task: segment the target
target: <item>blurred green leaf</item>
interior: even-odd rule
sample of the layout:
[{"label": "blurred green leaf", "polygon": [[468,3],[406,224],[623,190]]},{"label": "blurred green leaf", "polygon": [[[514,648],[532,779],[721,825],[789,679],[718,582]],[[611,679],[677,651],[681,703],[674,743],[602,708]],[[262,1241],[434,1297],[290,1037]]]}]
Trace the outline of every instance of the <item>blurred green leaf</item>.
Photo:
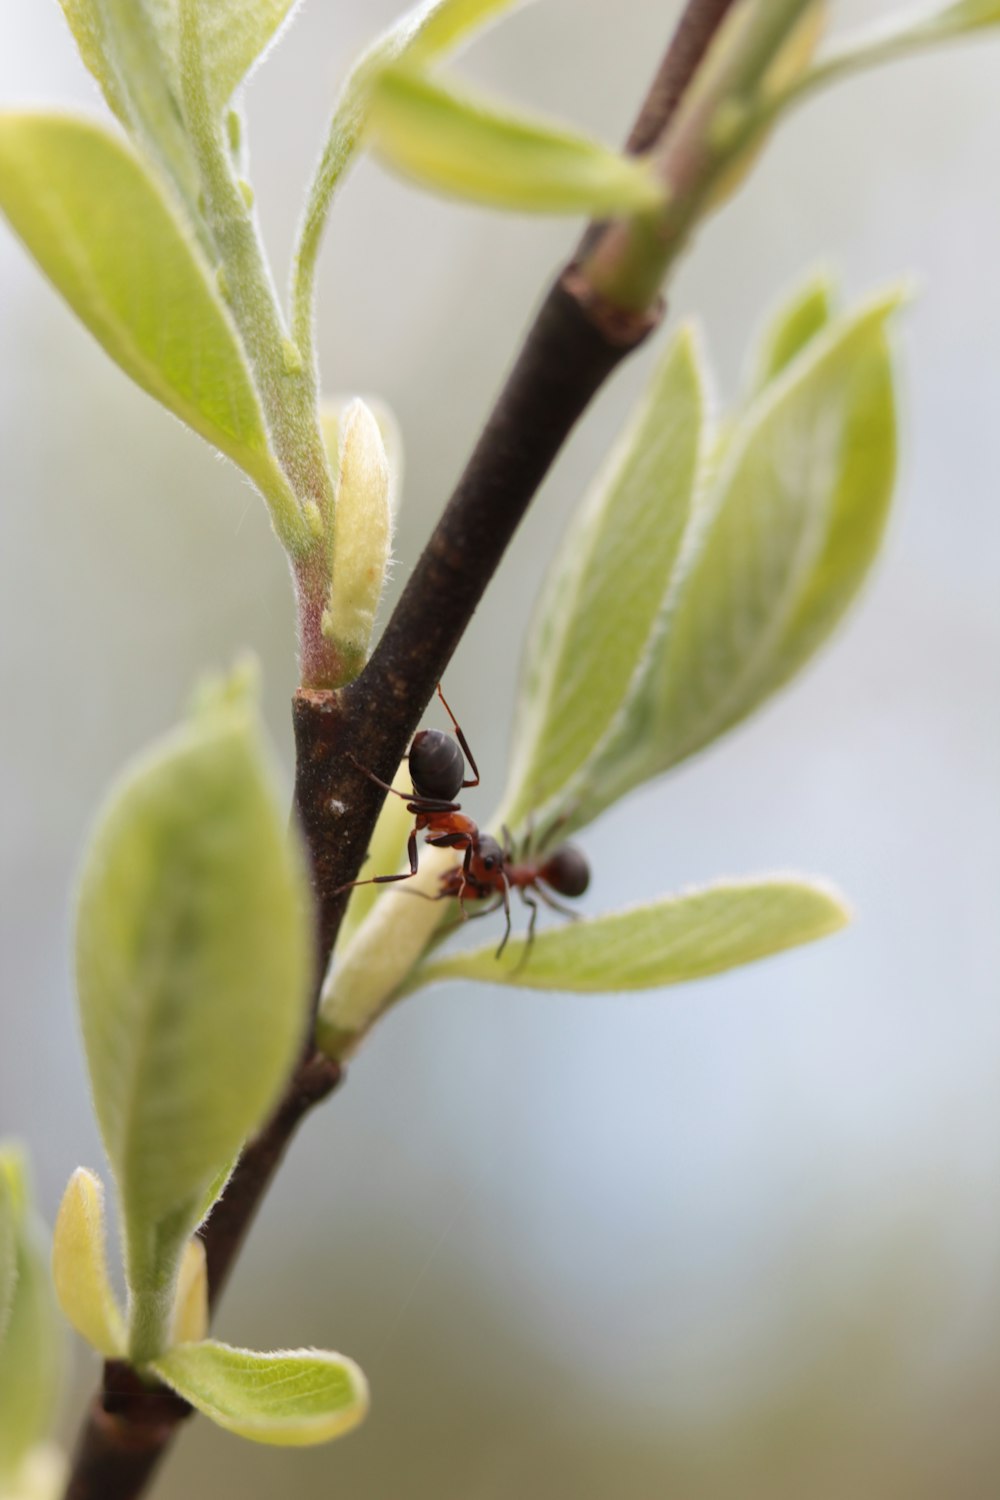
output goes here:
[{"label": "blurred green leaf", "polygon": [[833,315],[833,282],[827,273],[821,272],[811,276],[784,298],[765,326],[755,351],[750,379],[748,383],[750,394],[755,396],[780,375],[820,332],[829,325]]},{"label": "blurred green leaf", "polygon": [[468,37],[471,32],[482,28],[517,6],[525,0],[425,0],[404,16],[393,30],[401,39],[405,37],[404,49],[408,59],[421,65],[453,49]]},{"label": "blurred green leaf", "polygon": [[107,1260],[103,1185],[96,1175],[81,1167],[73,1173],[63,1198],[54,1229],[52,1264],[55,1292],[64,1315],[77,1332],[96,1350],[108,1358],[122,1357],[125,1350],[124,1322],[110,1283]]},{"label": "blurred green leaf", "polygon": [[260,1353],[230,1347],[213,1341],[178,1346],[155,1362],[154,1369],[168,1385],[214,1423],[252,1441],[281,1446],[305,1446],[324,1442],[347,1433],[365,1417],[368,1404],[367,1384],[361,1371],[351,1360],[335,1354],[312,1350]]},{"label": "blurred green leaf", "polygon": [[592,754],[621,709],[661,608],[694,500],[704,428],[704,380],[694,334],[686,327],[672,341],[610,462],[565,538],[531,628],[524,667],[509,789],[505,797],[503,816],[514,828],[564,786]]},{"label": "blurred green leaf", "polygon": [[117,784],[98,822],[82,869],[77,924],[77,975],[84,1036],[97,1116],[122,1200],[132,1318],[131,1353],[153,1357],[144,1342],[164,1336],[182,1245],[204,1211],[206,1193],[250,1133],[263,1122],[288,1076],[306,1027],[311,958],[308,887],[299,850],[292,845],[252,705],[202,694],[200,712],[144,756]]},{"label": "blurred green leaf", "polygon": [[270,454],[264,422],[239,339],[216,290],[209,267],[142,162],[121,140],[90,121],[46,113],[0,112],[0,206],[42,270],[105,349],[136,382],[255,478],[272,504],[277,528],[286,532],[303,523]]},{"label": "blurred green leaf", "polygon": [[389,67],[380,72],[372,87],[368,125],[374,148],[391,167],[435,190],[491,206],[525,212],[626,214],[653,211],[662,203],[662,190],[643,161],[623,156],[558,126],[503,111],[477,97],[452,91],[405,67]]},{"label": "blurred green leaf", "polygon": [[849,915],[841,898],[827,886],[797,878],[772,877],[719,883],[624,911],[548,929],[536,935],[525,962],[526,937],[512,938],[499,960],[494,944],[429,961],[418,968],[406,990],[443,980],[463,978],[537,989],[592,993],[656,988],[712,975],[833,933],[846,924]]},{"label": "blurred green leaf", "polygon": [[53,1297],[44,1232],[32,1206],[26,1168],[21,1151],[8,1144],[0,1148],[0,1177],[13,1233],[16,1264],[16,1282],[9,1310],[6,1333],[0,1348],[0,1487],[14,1479],[27,1455],[42,1442],[54,1422],[62,1365],[62,1335]]},{"label": "blurred green leaf", "polygon": [[737,422],[713,482],[698,504],[678,562],[678,580],[656,643],[622,717],[567,797],[568,827],[580,827],[633,787],[695,753],[753,711],[801,668],[841,618],[866,576],[880,544],[890,504],[895,468],[895,414],[891,366],[885,338],[885,322],[902,298],[895,289],[823,330]]},{"label": "blurred green leaf", "polygon": [[937,11],[926,15],[910,25],[901,27],[900,34],[936,40],[956,37],[978,30],[1000,25],[1000,3],[996,0],[957,0]]},{"label": "blurred green leaf", "polygon": [[14,1209],[11,1192],[5,1175],[0,1173],[0,1351],[3,1344],[16,1286],[17,1274]]},{"label": "blurred green leaf", "polygon": [[[400,868],[413,822],[413,815],[407,811],[406,803],[399,797],[389,796],[385,799],[368,848],[368,855],[361,873],[389,873]],[[357,886],[352,892],[337,938],[337,953],[342,957],[355,933],[378,899],[390,891],[390,886],[370,883]],[[409,773],[408,760],[400,763],[392,783],[395,788],[409,796],[412,791],[412,780]]]}]

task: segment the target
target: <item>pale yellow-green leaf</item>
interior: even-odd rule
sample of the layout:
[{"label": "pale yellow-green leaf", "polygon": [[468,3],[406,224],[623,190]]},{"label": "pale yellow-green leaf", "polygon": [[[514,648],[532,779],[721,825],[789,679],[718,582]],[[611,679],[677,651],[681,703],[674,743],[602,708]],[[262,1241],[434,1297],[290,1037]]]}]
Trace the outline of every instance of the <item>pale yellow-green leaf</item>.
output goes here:
[{"label": "pale yellow-green leaf", "polygon": [[930,39],[957,37],[978,30],[1000,25],[1000,3],[996,0],[958,0],[930,14],[910,28],[915,36],[925,35]]},{"label": "pale yellow-green leaf", "polygon": [[170,1309],[180,1247],[204,1210],[205,1199],[248,1135],[263,1122],[287,1078],[306,1027],[311,957],[308,886],[252,705],[203,692],[200,711],[141,758],[115,786],[91,840],[81,876],[77,924],[77,972],[84,1036],[97,1115],[122,1200],[134,1321],[140,1291],[156,1292],[160,1328]]},{"label": "pale yellow-green leaf", "polygon": [[901,298],[895,290],[827,326],[741,416],[728,440],[719,469],[696,509],[678,561],[678,579],[647,662],[621,718],[573,790],[572,826],[580,826],[641,781],[659,774],[699,750],[749,714],[794,675],[834,628],[863,583],[881,543],[892,493],[896,453],[894,394],[884,325]]},{"label": "pale yellow-green leaf", "polygon": [[274,40],[298,0],[144,0],[148,10],[156,19],[157,30],[173,76],[178,97],[182,97],[180,32],[185,20],[185,10],[190,9],[198,30],[206,93],[210,103],[220,111],[246,75]]},{"label": "pale yellow-green leaf", "polygon": [[199,248],[145,165],[124,142],[93,122],[53,113],[0,112],[0,207],[52,283],[114,360],[143,388],[247,471],[261,486],[274,508],[276,525],[286,538],[299,522],[294,500],[286,492],[269,451],[262,414],[238,337]]},{"label": "pale yellow-green leaf", "polygon": [[474,31],[479,30],[521,4],[525,0],[424,0],[397,23],[399,32],[407,37],[406,54],[408,60],[423,64],[453,49]]},{"label": "pale yellow-green leaf", "polygon": [[197,1235],[187,1242],[180,1265],[170,1338],[171,1345],[196,1343],[204,1339],[208,1331],[209,1313],[207,1266],[204,1242]]},{"label": "pale yellow-green leaf", "polygon": [[62,1366],[62,1333],[53,1295],[46,1237],[32,1204],[24,1156],[15,1145],[0,1145],[0,1171],[13,1229],[16,1276],[4,1337],[0,1347],[0,1491],[18,1478],[26,1458],[45,1438],[54,1421]]},{"label": "pale yellow-green leaf", "polygon": [[194,231],[209,242],[198,204],[199,181],[197,165],[181,114],[177,80],[160,40],[149,6],[141,0],[59,0],[84,62],[99,84],[109,106],[138,145],[168,179],[182,201]]},{"label": "pale yellow-green leaf", "polygon": [[833,314],[833,281],[827,272],[819,272],[809,277],[784,298],[766,323],[754,352],[748,384],[750,395],[757,395],[773,380],[778,377],[803,350],[831,321]]},{"label": "pale yellow-green leaf", "polygon": [[22,1459],[15,1475],[7,1479],[0,1488],[0,1500],[61,1500],[65,1492],[68,1465],[64,1453],[54,1444],[46,1442],[36,1446]]},{"label": "pale yellow-green leaf", "polygon": [[108,1275],[103,1185],[96,1175],[81,1167],[74,1172],[65,1192],[54,1229],[52,1265],[56,1295],[66,1319],[92,1347],[109,1359],[121,1357],[125,1349],[124,1323]]},{"label": "pale yellow-green leaf", "polygon": [[498,960],[495,943],[428,961],[417,970],[410,988],[447,979],[471,979],[521,987],[586,993],[649,989],[706,977],[831,934],[843,926],[849,917],[842,899],[827,886],[795,877],[774,877],[721,882],[628,910],[554,927],[537,934],[525,963],[525,936],[513,937]]},{"label": "pale yellow-green leaf", "polygon": [[210,1341],[176,1347],[154,1363],[156,1373],[195,1408],[218,1425],[255,1442],[281,1446],[304,1446],[322,1443],[347,1433],[363,1419],[368,1408],[368,1389],[363,1373],[353,1361],[337,1354],[311,1350],[258,1353]]},{"label": "pale yellow-green leaf", "polygon": [[640,406],[561,546],[531,630],[524,667],[509,789],[504,800],[504,818],[514,828],[567,783],[591,755],[621,709],[660,610],[695,497],[704,428],[705,384],[693,330],[685,327],[669,345]]},{"label": "pale yellow-green leaf", "polygon": [[369,105],[368,128],[373,147],[389,166],[437,191],[495,207],[524,212],[630,214],[654,211],[662,202],[662,190],[643,161],[624,156],[557,125],[516,114],[473,95],[449,89],[408,68],[400,66],[383,69],[373,84]]},{"label": "pale yellow-green leaf", "polygon": [[[397,871],[402,862],[409,834],[414,825],[414,815],[407,810],[404,800],[396,796],[387,796],[368,847],[368,856],[360,872],[361,878]],[[344,953],[355,933],[379,897],[390,891],[388,886],[370,883],[360,885],[353,891],[337,936],[337,951]],[[402,760],[392,783],[393,788],[408,795],[413,791],[407,760]]]}]

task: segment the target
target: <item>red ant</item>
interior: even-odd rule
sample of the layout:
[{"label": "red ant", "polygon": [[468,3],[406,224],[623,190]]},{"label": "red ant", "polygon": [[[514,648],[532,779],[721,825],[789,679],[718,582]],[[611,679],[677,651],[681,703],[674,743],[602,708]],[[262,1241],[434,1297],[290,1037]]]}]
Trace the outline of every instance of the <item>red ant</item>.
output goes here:
[{"label": "red ant", "polygon": [[[416,819],[407,842],[409,871],[354,881],[340,889],[371,883],[381,884],[409,880],[418,873],[418,833],[425,830],[427,845],[465,850],[461,865],[442,874],[438,895],[425,898],[432,900],[457,898],[465,919],[465,899],[500,898],[480,916],[503,907],[507,926],[496,955],[500,957],[511,933],[509,889],[516,886],[531,912],[524,962],[533,940],[539,905],[527,892],[534,891],[549,906],[567,916],[577,915],[557,902],[545,887],[567,897],[581,896],[589,884],[589,868],[583,854],[573,846],[563,844],[544,860],[530,858],[530,835],[520,862],[515,861],[506,828],[503,847],[460,810],[456,797],[460,791],[480,785],[480,777],[473,753],[439,686],[437,693],[452,723],[456,738],[437,730],[421,730],[414,736],[408,755],[412,796],[397,790],[354,761],[363,774],[386,791],[402,798]],[[474,775],[466,779],[464,753]]]}]

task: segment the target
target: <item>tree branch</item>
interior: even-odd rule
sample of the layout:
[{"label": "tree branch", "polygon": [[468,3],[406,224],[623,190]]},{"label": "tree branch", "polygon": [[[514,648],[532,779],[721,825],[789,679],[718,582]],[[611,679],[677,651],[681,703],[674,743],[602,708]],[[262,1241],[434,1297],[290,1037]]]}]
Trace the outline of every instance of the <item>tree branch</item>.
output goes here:
[{"label": "tree branch", "polygon": [[[390,779],[521,519],[573,427],[602,383],[660,321],[659,303],[640,312],[622,310],[595,293],[573,259],[544,299],[458,485],[411,576],[370,662],[356,681],[340,691],[298,690],[293,705],[296,752],[295,806],[307,842],[317,906],[317,972],[321,981],[346,902],[343,885],[357,876],[385,794],[359,773],[351,759]],[[133,1500],[141,1494],[190,1407],[162,1387],[146,1386],[127,1365],[109,1361],[80,1435],[64,1500]],[[303,1117],[338,1085],[343,1074],[337,1062],[310,1050],[268,1125],[245,1151],[224,1194],[203,1229],[212,1302],[216,1302],[271,1179]],[[733,0],[689,0],[630,137],[628,149],[642,151],[662,134]],[[584,237],[583,247],[600,238],[603,226],[593,225]]]}]

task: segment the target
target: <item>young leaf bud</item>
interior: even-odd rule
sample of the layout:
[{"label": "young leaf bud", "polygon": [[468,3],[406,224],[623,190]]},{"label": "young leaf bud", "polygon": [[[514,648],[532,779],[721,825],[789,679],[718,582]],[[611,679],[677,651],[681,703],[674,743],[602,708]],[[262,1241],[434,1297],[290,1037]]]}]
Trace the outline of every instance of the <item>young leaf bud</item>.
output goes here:
[{"label": "young leaf bud", "polygon": [[323,634],[337,642],[346,656],[365,660],[390,556],[392,526],[389,468],[381,432],[371,409],[358,398],[345,407],[339,429],[336,504],[331,539],[330,593],[323,619]]}]

